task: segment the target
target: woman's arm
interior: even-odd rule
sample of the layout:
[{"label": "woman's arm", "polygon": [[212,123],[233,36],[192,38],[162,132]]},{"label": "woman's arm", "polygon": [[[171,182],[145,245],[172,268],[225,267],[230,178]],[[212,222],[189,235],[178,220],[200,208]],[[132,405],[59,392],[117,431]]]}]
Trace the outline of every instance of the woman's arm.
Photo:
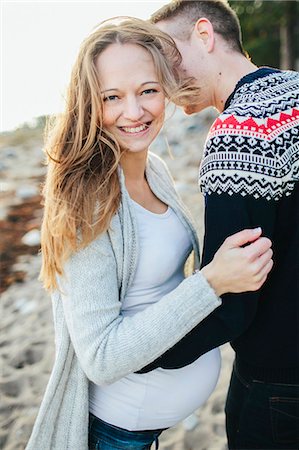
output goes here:
[{"label": "woman's arm", "polygon": [[96,384],[112,383],[127,374],[138,370],[155,359],[176,343],[204,318],[222,303],[201,273],[192,276],[185,280],[173,291],[161,299],[158,303],[151,305],[144,310],[131,317],[121,315],[121,306],[117,280],[116,261],[107,235],[103,235],[87,247],[72,256],[65,266],[65,277],[60,280],[60,289],[63,293],[62,300],[66,322],[75,351],[80,363],[88,378]]},{"label": "woman's arm", "polygon": [[[107,234],[105,234],[84,249],[72,256],[65,266],[65,278],[60,280],[60,287],[63,294],[62,299],[66,321],[74,348],[81,365],[88,378],[97,384],[111,383],[131,372],[137,371],[150,363],[173,346],[222,303],[201,271],[186,279],[173,291],[162,297],[160,301],[133,316],[122,316],[117,279],[116,261]],[[253,239],[252,231],[246,230],[233,242],[224,244],[208,273],[210,283],[221,293],[226,289],[238,292],[240,276],[247,279],[248,287],[256,282],[256,273],[252,269],[253,260],[248,263],[247,249],[237,247]],[[266,239],[264,245],[256,243],[256,252],[270,245]],[[244,273],[240,274],[239,267],[244,266]],[[221,277],[217,272],[221,266]],[[229,284],[228,279],[233,280]]]}]

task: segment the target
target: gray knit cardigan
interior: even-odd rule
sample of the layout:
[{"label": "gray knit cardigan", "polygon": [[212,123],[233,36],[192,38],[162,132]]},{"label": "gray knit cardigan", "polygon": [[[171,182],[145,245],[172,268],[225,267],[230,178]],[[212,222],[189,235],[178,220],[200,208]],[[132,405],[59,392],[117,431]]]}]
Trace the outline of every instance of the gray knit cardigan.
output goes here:
[{"label": "gray knit cardigan", "polygon": [[[117,214],[113,217],[109,231],[97,238],[85,248],[72,256],[65,265],[65,276],[59,280],[60,292],[56,291],[52,297],[55,333],[56,356],[51,376],[26,450],[88,450],[88,379],[99,385],[112,383],[130,373],[137,371],[158,357],[177,342],[217,307],[222,303],[200,272],[185,279],[176,289],[165,296],[157,303],[131,317],[122,317],[121,312],[121,302],[127,293],[135,273],[138,257],[138,237],[136,227],[136,220],[125,185],[123,173],[120,168],[121,202]],[[174,210],[186,228],[192,241],[195,254],[195,266],[199,267],[199,253],[197,236],[189,216],[175,190],[172,178],[161,159],[149,153],[146,170],[147,181],[155,195]]]}]

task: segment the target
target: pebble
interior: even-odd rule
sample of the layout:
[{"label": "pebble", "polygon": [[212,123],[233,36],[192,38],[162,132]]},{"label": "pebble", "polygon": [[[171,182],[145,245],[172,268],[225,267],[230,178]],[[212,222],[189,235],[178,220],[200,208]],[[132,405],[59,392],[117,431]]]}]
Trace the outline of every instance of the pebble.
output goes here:
[{"label": "pebble", "polygon": [[21,199],[27,199],[39,195],[39,190],[37,186],[29,185],[23,185],[18,188],[16,192],[16,196]]},{"label": "pebble", "polygon": [[193,413],[185,419],[183,421],[183,425],[184,429],[188,431],[191,431],[196,428],[199,424],[199,420],[197,416]]},{"label": "pebble", "polygon": [[0,161],[0,172],[5,172],[3,171],[7,170],[8,167],[4,162]]},{"label": "pebble", "polygon": [[30,301],[26,298],[20,298],[15,301],[15,306],[18,311],[22,314],[28,314],[36,310],[36,307],[37,305],[35,301]]},{"label": "pebble", "polygon": [[0,192],[2,193],[6,193],[12,190],[13,188],[13,183],[5,181],[1,181],[0,186]]},{"label": "pebble", "polygon": [[41,240],[40,231],[36,229],[34,229],[30,231],[23,236],[22,241],[25,245],[32,246],[40,245]]},{"label": "pebble", "polygon": [[18,149],[14,147],[9,147],[7,148],[3,151],[4,157],[11,158],[15,158],[17,157]]}]

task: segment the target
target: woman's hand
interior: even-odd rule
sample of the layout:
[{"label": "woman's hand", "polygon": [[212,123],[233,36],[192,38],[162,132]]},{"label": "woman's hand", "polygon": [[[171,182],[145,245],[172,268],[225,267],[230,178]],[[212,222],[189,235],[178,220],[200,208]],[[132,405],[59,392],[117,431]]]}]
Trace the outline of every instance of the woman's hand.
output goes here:
[{"label": "woman's hand", "polygon": [[211,262],[201,269],[201,271],[213,288],[218,296],[228,292],[235,293],[258,290],[264,283],[273,265],[271,243],[269,239],[261,236],[261,227],[254,229],[246,229],[228,237],[215,254]]}]

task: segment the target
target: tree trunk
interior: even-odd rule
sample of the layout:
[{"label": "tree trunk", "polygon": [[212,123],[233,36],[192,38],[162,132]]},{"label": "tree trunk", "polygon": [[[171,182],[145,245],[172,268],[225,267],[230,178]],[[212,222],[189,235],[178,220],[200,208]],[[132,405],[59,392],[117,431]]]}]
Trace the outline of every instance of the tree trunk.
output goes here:
[{"label": "tree trunk", "polygon": [[295,60],[295,32],[297,13],[297,1],[287,1],[282,2],[282,7],[283,13],[280,24],[280,69],[291,69],[295,70],[296,61]]}]

